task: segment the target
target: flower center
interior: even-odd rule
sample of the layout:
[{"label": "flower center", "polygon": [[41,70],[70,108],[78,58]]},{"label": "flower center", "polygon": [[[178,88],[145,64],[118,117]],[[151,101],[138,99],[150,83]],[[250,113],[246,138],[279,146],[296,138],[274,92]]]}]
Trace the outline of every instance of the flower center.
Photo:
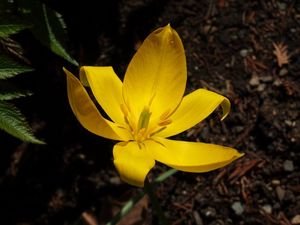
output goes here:
[{"label": "flower center", "polygon": [[170,124],[172,123],[172,120],[169,118],[170,114],[170,110],[165,111],[159,118],[154,121],[149,120],[151,119],[152,112],[151,112],[149,107],[145,106],[140,114],[137,123],[136,120],[132,115],[129,108],[122,104],[121,109],[124,115],[124,119],[126,124],[127,124],[133,140],[137,141],[139,143],[143,142],[145,140],[149,139],[163,130]]}]

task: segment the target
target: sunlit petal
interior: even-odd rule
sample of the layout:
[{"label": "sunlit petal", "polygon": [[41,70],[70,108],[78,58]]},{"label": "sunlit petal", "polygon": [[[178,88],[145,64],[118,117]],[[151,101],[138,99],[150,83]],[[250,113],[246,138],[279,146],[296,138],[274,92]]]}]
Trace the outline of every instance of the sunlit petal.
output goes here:
[{"label": "sunlit petal", "polygon": [[[233,148],[212,144],[170,140],[165,138],[182,132],[192,127],[207,117],[220,105],[223,111],[222,121],[230,111],[230,102],[226,97],[204,89],[199,89],[183,97],[185,89],[187,77],[186,62],[184,50],[181,40],[176,31],[168,25],[152,32],[141,45],[133,57],[126,71],[123,84],[114,72],[112,67],[95,67],[85,66],[80,69],[80,82],[75,76],[65,69],[64,70],[67,75],[67,85],[69,102],[75,115],[84,128],[100,136],[123,141],[114,146],[113,150],[114,164],[119,173],[122,180],[134,186],[143,187],[147,175],[157,161],[179,170],[189,172],[206,172],[225,166],[243,155]],[[89,96],[83,85],[90,87],[99,104],[105,112],[103,117]],[[105,119],[106,115],[111,118]]]},{"label": "sunlit petal", "polygon": [[66,73],[67,77],[67,88],[69,101],[71,108],[81,125],[88,130],[93,133],[106,138],[117,140],[129,140],[130,136],[128,132],[124,129],[120,128],[115,124],[103,118],[92,101],[91,100],[86,91],[78,79],[74,75],[64,68],[64,72]]},{"label": "sunlit petal", "polygon": [[124,99],[126,103],[137,118],[143,110],[145,106],[149,106],[153,118],[155,118],[166,111],[172,112],[181,101],[185,88],[187,76],[186,67],[186,62],[184,50],[181,40],[176,31],[171,28],[169,24],[152,32],[145,40],[132,59],[127,69],[124,80],[123,91]]},{"label": "sunlit petal", "polygon": [[168,137],[182,132],[192,127],[203,120],[208,116],[220,105],[221,105],[223,109],[223,113],[222,120],[228,115],[230,108],[230,104],[229,100],[225,97],[214,92],[203,89],[199,89],[185,96],[179,106],[171,117],[172,123],[167,126],[163,131],[156,135],[163,137]]},{"label": "sunlit petal", "polygon": [[157,138],[156,141],[148,140],[145,144],[148,153],[151,154],[154,159],[171,167],[182,171],[191,172],[205,172],[213,170],[224,166],[235,160],[243,155],[236,151],[235,149],[218,145],[202,143],[198,142],[190,142],[170,140],[162,138]]},{"label": "sunlit petal", "polygon": [[136,142],[120,142],[114,146],[113,153],[114,159],[114,163],[120,175],[122,180],[134,186],[143,187],[145,179],[148,173],[155,164],[155,162],[147,152],[142,144],[140,147]]},{"label": "sunlit petal", "polygon": [[121,110],[121,104],[123,104],[122,89],[122,82],[114,72],[112,67],[103,67],[83,66],[80,71],[81,77],[86,77],[89,84],[96,99],[108,116],[115,122],[119,124],[124,124],[124,116]]}]

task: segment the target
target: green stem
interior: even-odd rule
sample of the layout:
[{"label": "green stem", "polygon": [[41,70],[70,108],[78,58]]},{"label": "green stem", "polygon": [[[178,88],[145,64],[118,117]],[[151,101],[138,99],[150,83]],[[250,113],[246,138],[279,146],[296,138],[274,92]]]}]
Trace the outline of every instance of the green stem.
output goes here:
[{"label": "green stem", "polygon": [[130,211],[135,205],[145,194],[144,192],[141,192],[136,195],[136,196],[132,198],[126,203],[115,217],[109,222],[105,225],[114,225],[118,223],[122,218],[130,212]]},{"label": "green stem", "polygon": [[154,188],[150,182],[146,178],[145,186],[144,188],[146,193],[147,193],[152,204],[152,208],[156,213],[158,217],[159,221],[161,225],[167,225],[169,224],[165,216],[159,203],[158,202],[157,196],[156,196]]},{"label": "green stem", "polygon": [[163,173],[156,178],[153,183],[156,184],[160,183],[165,180],[169,177],[176,173],[178,171],[175,169],[169,169],[169,170]]},{"label": "green stem", "polygon": [[[128,201],[122,208],[118,214],[109,222],[105,225],[113,225],[117,224],[120,220],[121,219],[130,212],[130,211],[141,198],[145,195],[145,191],[142,191]],[[159,176],[154,180],[153,185],[155,185],[163,181],[177,172],[178,171],[174,169],[170,169]]]}]

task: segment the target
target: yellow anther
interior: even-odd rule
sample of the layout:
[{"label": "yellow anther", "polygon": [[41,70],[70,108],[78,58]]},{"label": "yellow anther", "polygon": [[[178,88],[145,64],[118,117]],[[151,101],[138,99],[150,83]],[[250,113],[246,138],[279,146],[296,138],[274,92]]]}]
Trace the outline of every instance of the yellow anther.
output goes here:
[{"label": "yellow anther", "polygon": [[165,120],[169,117],[170,111],[170,109],[166,110],[162,115],[161,113],[160,119],[161,121]]},{"label": "yellow anther", "polygon": [[140,131],[139,129],[138,136],[143,137],[145,135],[146,131],[145,127],[144,129],[143,127]]},{"label": "yellow anther", "polygon": [[168,125],[172,123],[172,120],[170,119],[166,119],[164,120],[159,122],[158,125],[160,126],[164,126]]},{"label": "yellow anther", "polygon": [[131,118],[130,111],[127,106],[128,105],[122,104],[120,106],[122,113],[123,111],[124,116],[124,120],[126,124],[127,124],[129,129],[132,134],[133,135],[134,135],[135,125],[133,119]]}]

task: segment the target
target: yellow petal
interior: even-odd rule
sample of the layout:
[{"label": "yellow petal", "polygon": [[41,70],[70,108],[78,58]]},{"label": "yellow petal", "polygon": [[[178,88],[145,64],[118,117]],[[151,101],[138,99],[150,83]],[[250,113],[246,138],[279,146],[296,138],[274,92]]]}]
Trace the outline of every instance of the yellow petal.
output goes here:
[{"label": "yellow petal", "polygon": [[81,77],[86,77],[89,84],[96,99],[108,116],[115,122],[121,124],[125,123],[123,114],[121,110],[121,104],[123,104],[122,89],[122,82],[114,72],[112,67],[101,67],[83,66],[80,71]]},{"label": "yellow petal", "polygon": [[83,86],[88,87],[89,87],[89,85],[86,74],[83,69],[85,67],[80,67],[80,72],[79,76],[80,82],[81,82]]},{"label": "yellow petal", "polygon": [[154,142],[150,140],[145,142],[145,145],[149,154],[151,154],[154,159],[171,167],[182,171],[191,172],[205,172],[213,170],[224,166],[230,163],[243,155],[236,151],[235,149],[218,145],[195,142],[175,141],[162,138],[156,138]]},{"label": "yellow petal", "polygon": [[122,180],[134,186],[143,187],[145,179],[148,173],[155,164],[154,160],[147,152],[142,144],[140,146],[135,142],[120,142],[114,146],[113,153],[114,159],[114,163],[120,175]]},{"label": "yellow petal", "polygon": [[186,62],[184,50],[181,40],[176,31],[171,28],[170,25],[157,29],[148,36],[133,57],[127,69],[124,80],[123,91],[124,100],[131,110],[137,119],[145,106],[149,106],[150,110],[152,113],[152,117],[156,117],[168,110],[168,111],[172,112],[181,101],[185,88],[187,76],[186,67]]},{"label": "yellow petal", "polygon": [[78,79],[74,75],[64,68],[64,72],[66,73],[67,77],[67,87],[69,102],[72,110],[75,115],[82,126],[91,132],[100,136],[111,139],[118,140],[125,140],[125,141],[130,139],[130,134],[124,129],[120,128],[115,124],[103,118],[92,101],[91,100],[86,91]]},{"label": "yellow petal", "polygon": [[174,113],[170,118],[173,122],[167,126],[163,131],[157,134],[157,136],[166,137],[172,136],[182,132],[192,127],[203,120],[208,116],[220,105],[222,106],[223,110],[223,114],[222,119],[224,119],[228,114],[230,110],[230,104],[229,100],[225,97],[214,92],[203,89],[199,89],[185,96],[180,104]]}]

